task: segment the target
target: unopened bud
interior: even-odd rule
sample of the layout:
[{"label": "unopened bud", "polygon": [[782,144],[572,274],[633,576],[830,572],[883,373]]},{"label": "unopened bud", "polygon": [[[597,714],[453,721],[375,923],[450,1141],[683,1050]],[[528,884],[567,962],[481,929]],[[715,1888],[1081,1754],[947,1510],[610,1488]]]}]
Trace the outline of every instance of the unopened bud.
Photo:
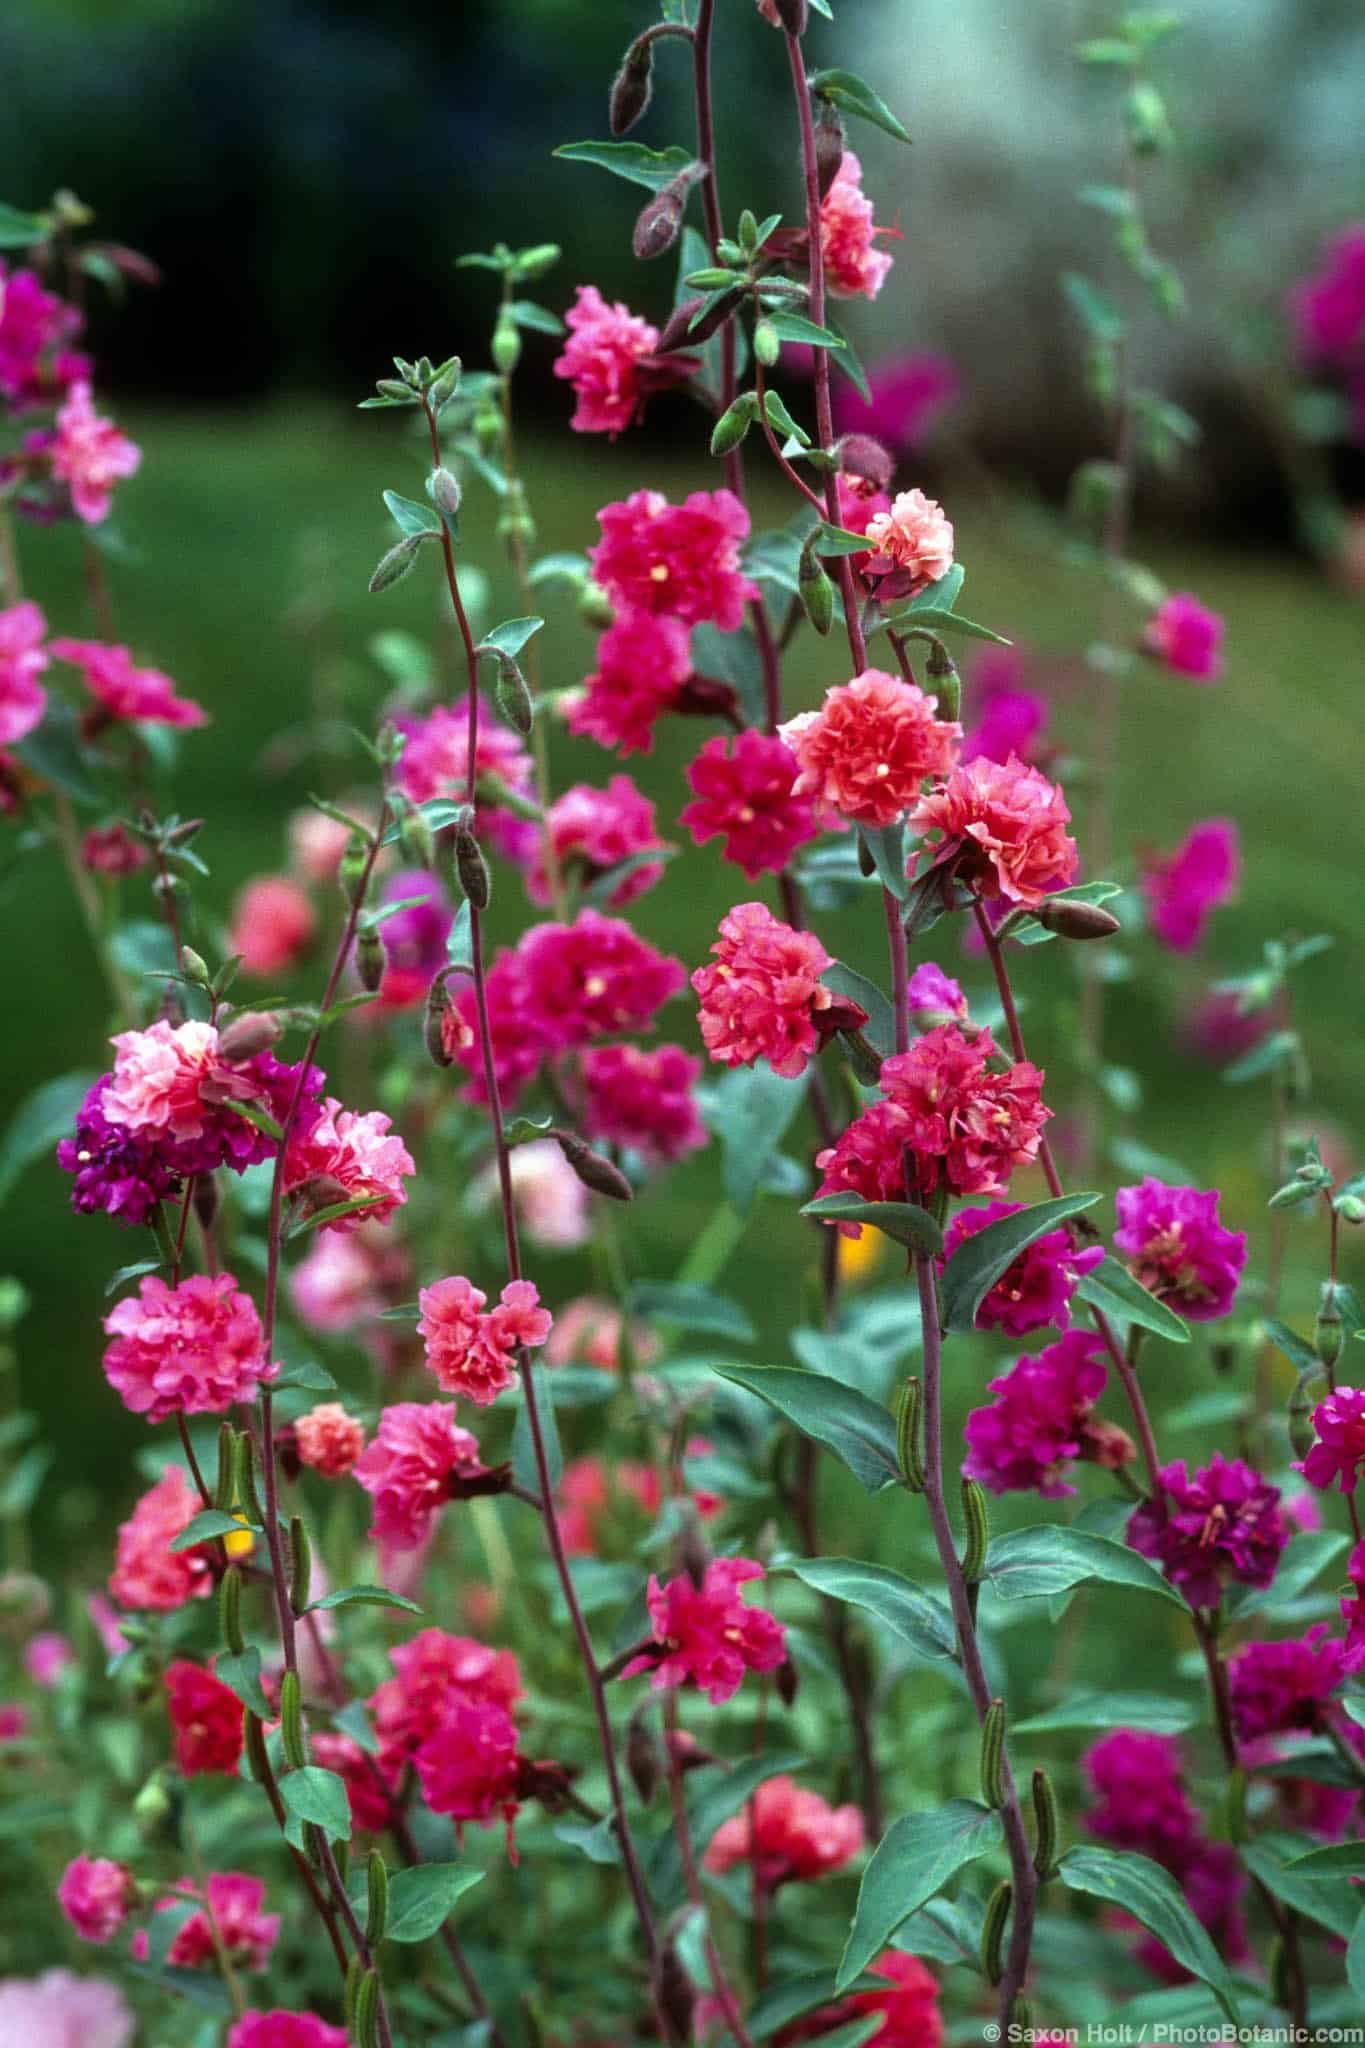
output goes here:
[{"label": "unopened bud", "polygon": [[937,700],[938,715],[945,720],[957,720],[961,709],[961,679],[956,666],[943,643],[936,639],[931,642],[925,668],[926,681]]},{"label": "unopened bud", "polygon": [[634,1200],[634,1190],[628,1178],[613,1162],[591,1149],[584,1139],[572,1131],[556,1128],[551,1132],[564,1158],[580,1182],[590,1189],[610,1199],[624,1202]]},{"label": "unopened bud", "polygon": [[980,1946],[980,1954],[982,1969],[988,1983],[992,1986],[998,1985],[1003,1974],[1004,1960],[1004,1934],[1009,1918],[1013,1897],[1013,1889],[1009,1880],[1002,1880],[991,1896],[984,1914]]},{"label": "unopened bud", "polygon": [[457,477],[443,465],[434,470],[429,480],[429,491],[433,503],[443,515],[453,518],[458,515],[462,501],[462,492]]},{"label": "unopened bud", "polygon": [[831,631],[834,613],[834,587],[831,579],[813,550],[813,536],[803,550],[799,561],[798,586],[800,600],[813,629],[823,637]]},{"label": "unopened bud", "polygon": [[1365,1221],[1365,1201],[1354,1195],[1346,1195],[1339,1198],[1335,1204],[1337,1214],[1345,1221],[1353,1225],[1358,1225]]},{"label": "unopened bud", "polygon": [[509,376],[516,368],[522,353],[521,336],[514,319],[508,313],[499,314],[492,338],[491,353],[494,365],[501,376]]},{"label": "unopened bud", "polygon": [[364,839],[358,834],[352,836],[338,864],[337,875],[343,895],[348,903],[354,906],[362,900],[369,869],[369,849]]},{"label": "unopened bud", "polygon": [[244,1744],[249,1770],[254,1780],[259,1783],[269,1783],[272,1773],[263,1724],[255,1714],[248,1711],[244,1718]]},{"label": "unopened bud", "polygon": [[162,1827],[172,1812],[173,1802],[162,1773],[158,1770],[149,1777],[135,1797],[132,1807],[133,1817],[139,1832],[145,1837],[153,1835]]},{"label": "unopened bud", "polygon": [[225,1059],[235,1062],[250,1060],[276,1043],[282,1034],[282,1024],[272,1012],[242,1012],[235,1015],[219,1030],[219,1051]]},{"label": "unopened bud", "polygon": [[474,419],[474,432],[477,444],[482,453],[489,454],[500,445],[504,429],[503,416],[496,405],[490,403],[479,406]]},{"label": "unopened bud", "polygon": [[193,1181],[193,1205],[195,1215],[201,1227],[206,1231],[211,1229],[216,1218],[219,1206],[218,1183],[213,1173],[199,1173]]},{"label": "unopened bud", "polygon": [[481,911],[487,908],[491,899],[491,877],[477,840],[472,832],[466,827],[456,831],[454,845],[456,875],[460,888],[473,909]]},{"label": "unopened bud", "polygon": [[534,704],[524,673],[513,657],[503,655],[500,661],[498,680],[495,691],[496,704],[509,724],[523,737],[530,736],[534,725]]},{"label": "unopened bud", "polygon": [[1005,1804],[1004,1775],[1005,1710],[1003,1700],[997,1697],[992,1701],[982,1724],[979,1763],[981,1794],[986,1804],[996,1811]]},{"label": "unopened bud", "polygon": [[439,411],[458,391],[462,370],[461,359],[457,356],[451,356],[437,373],[428,391],[428,398],[433,411]]},{"label": "unopened bud", "polygon": [[612,85],[609,100],[609,122],[611,134],[615,137],[623,136],[635,125],[647,110],[652,96],[652,38],[640,37],[630,45]]},{"label": "unopened bud", "polygon": [[845,138],[842,120],[836,107],[828,100],[822,98],[817,101],[817,117],[815,125],[815,154],[820,198],[825,198],[838,175],[843,160]]},{"label": "unopened bud", "polygon": [[773,367],[779,360],[781,343],[777,330],[769,319],[763,317],[755,325],[753,336],[754,353],[758,361],[766,367]]},{"label": "unopened bud", "polygon": [[234,1466],[234,1485],[233,1492],[235,1507],[246,1513],[247,1519],[259,1526],[264,1526],[265,1518],[256,1488],[254,1444],[249,1431],[242,1430],[237,1433]]},{"label": "unopened bud", "polygon": [[414,565],[418,551],[427,535],[421,532],[406,535],[386,552],[374,569],[368,584],[370,594],[381,594],[395,585],[406,576]]},{"label": "unopened bud", "polygon": [[696,2000],[694,1988],[674,1943],[670,1939],[660,1951],[656,1977],[656,2000],[671,2048],[689,2048],[693,2038],[693,2017]]},{"label": "unopened bud", "polygon": [[840,470],[844,473],[861,479],[881,490],[886,489],[894,472],[894,463],[889,451],[878,441],[868,434],[849,434],[840,438],[836,446]]},{"label": "unopened bud", "polygon": [[1119,921],[1113,914],[1099,905],[1063,898],[1054,901],[1046,900],[1033,912],[1038,922],[1054,934],[1074,941],[1085,941],[1110,937],[1121,929]]},{"label": "unopened bud", "polygon": [[647,1719],[648,1707],[641,1707],[633,1714],[628,1725],[626,1745],[626,1763],[633,1784],[642,1802],[647,1804],[652,1801],[663,1771],[663,1762],[655,1737]]},{"label": "unopened bud", "polygon": [[355,1995],[352,2032],[356,2048],[378,2048],[378,2017],[380,1981],[377,1971],[370,1967],[361,1979]]},{"label": "unopened bud", "polygon": [[218,1441],[218,1456],[214,1504],[221,1512],[230,1512],[235,1499],[235,1428],[230,1421],[224,1420],[220,1426]]},{"label": "unopened bud", "polygon": [[446,982],[446,974],[442,970],[433,980],[429,989],[424,1014],[424,1043],[428,1055],[437,1067],[446,1068],[454,1063],[445,1043],[444,1024],[452,1006]]},{"label": "unopened bud", "polygon": [[668,252],[676,244],[681,229],[688,187],[684,185],[679,189],[676,181],[651,197],[637,218],[632,238],[632,249],[637,260],[652,260]]},{"label": "unopened bud", "polygon": [[355,963],[362,988],[369,992],[377,992],[383,979],[386,958],[381,935],[377,929],[365,927],[358,932],[355,943]]},{"label": "unopened bud", "polygon": [[376,392],[398,403],[411,404],[415,402],[414,393],[406,383],[395,379],[383,378],[376,381]]},{"label": "unopened bud", "polygon": [[179,963],[180,969],[185,978],[201,986],[207,986],[210,979],[208,967],[200,954],[189,946],[181,946],[179,954]]},{"label": "unopened bud", "polygon": [[411,808],[404,811],[398,825],[398,840],[405,859],[414,866],[431,869],[435,862],[435,837],[430,823],[420,809]]},{"label": "unopened bud", "polygon": [[757,415],[757,402],[754,393],[744,393],[739,396],[716,422],[710,441],[710,453],[716,457],[726,455],[742,443]]},{"label": "unopened bud", "polygon": [[613,624],[616,616],[615,611],[605,591],[593,581],[588,580],[580,588],[577,599],[577,611],[582,622],[595,630],[605,630]]},{"label": "unopened bud", "polygon": [[1338,1362],[1344,1345],[1345,1335],[1343,1319],[1338,1305],[1335,1287],[1329,1282],[1324,1286],[1322,1303],[1316,1316],[1314,1330],[1315,1349],[1324,1366],[1330,1371]]}]

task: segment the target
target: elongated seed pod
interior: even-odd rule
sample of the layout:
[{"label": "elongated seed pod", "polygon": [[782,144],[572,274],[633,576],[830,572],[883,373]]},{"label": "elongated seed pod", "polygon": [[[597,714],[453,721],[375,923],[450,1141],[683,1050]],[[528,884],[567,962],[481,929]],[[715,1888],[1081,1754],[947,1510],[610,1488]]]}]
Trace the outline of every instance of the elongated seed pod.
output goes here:
[{"label": "elongated seed pod", "polygon": [[1015,1998],[1011,2010],[1012,2039],[1032,2039],[1033,2013],[1030,2002],[1021,1995]]},{"label": "elongated seed pod", "polygon": [[923,1400],[922,1384],[917,1376],[910,1376],[901,1389],[897,1415],[897,1453],[899,1466],[906,1485],[911,1491],[924,1492],[925,1473],[920,1445],[921,1419]]},{"label": "elongated seed pod", "polygon": [[801,553],[798,572],[798,593],[807,617],[815,631],[823,637],[831,631],[834,614],[834,586],[827,572],[809,544]]},{"label": "elongated seed pod", "polygon": [[962,1480],[962,1499],[966,1530],[966,1543],[962,1560],[963,1577],[969,1585],[979,1583],[983,1575],[989,1543],[989,1522],[985,1493],[978,1482],[964,1476]]},{"label": "elongated seed pod", "polygon": [[301,1768],[307,1765],[307,1750],[303,1724],[300,1682],[296,1671],[290,1670],[284,1673],[280,1686],[281,1732],[285,1757],[292,1768]]},{"label": "elongated seed pod", "polygon": [[347,1968],[343,1996],[343,2016],[348,2032],[353,2032],[357,1997],[366,1972],[366,1966],[358,1955],[353,1955]]},{"label": "elongated seed pod", "polygon": [[386,955],[380,932],[373,928],[363,928],[356,935],[354,950],[355,965],[363,989],[371,994],[378,990],[383,979],[386,962]]},{"label": "elongated seed pod", "polygon": [[1059,1818],[1055,1792],[1048,1774],[1043,1769],[1035,1769],[1032,1779],[1032,1791],[1035,1822],[1035,1840],[1034,1869],[1041,1880],[1048,1881],[1055,1875],[1056,1855],[1059,1837]]},{"label": "elongated seed pod", "polygon": [[289,1593],[291,1609],[296,1616],[301,1616],[309,1604],[311,1581],[311,1545],[302,1518],[296,1515],[291,1517],[289,1529],[289,1548],[290,1564]]},{"label": "elongated seed pod", "polygon": [[982,1969],[990,1986],[998,1984],[1003,1973],[1003,1951],[1004,1935],[1012,1906],[1013,1888],[1009,1880],[1003,1880],[998,1884],[987,1905],[983,1920],[980,1948]]},{"label": "elongated seed pod", "polygon": [[366,1940],[373,1948],[384,1939],[388,1912],[388,1874],[383,1854],[377,1849],[371,1851],[367,1863],[367,1907]]},{"label": "elongated seed pod", "polygon": [[992,1809],[999,1810],[1005,1802],[1003,1766],[1006,1719],[1003,1699],[997,1698],[992,1701],[982,1724],[980,1750],[980,1778],[982,1797]]},{"label": "elongated seed pod", "polygon": [[246,1513],[250,1521],[264,1527],[265,1517],[256,1488],[254,1444],[249,1431],[238,1431],[234,1464],[235,1480],[235,1507]]},{"label": "elongated seed pod", "polygon": [[219,1615],[223,1638],[229,1650],[236,1655],[245,1649],[240,1616],[242,1575],[234,1565],[225,1571],[219,1590]]},{"label": "elongated seed pod", "polygon": [[378,2048],[378,2013],[380,1982],[377,1971],[370,1967],[363,1977],[356,1992],[352,2028],[356,2048]]},{"label": "elongated seed pod", "polygon": [[256,1715],[248,1711],[244,1719],[244,1739],[247,1758],[252,1777],[258,1783],[269,1783],[271,1772],[263,1724]]},{"label": "elongated seed pod", "polygon": [[217,1473],[214,1495],[214,1506],[223,1512],[230,1511],[234,1503],[234,1484],[235,1431],[231,1421],[224,1420],[219,1428]]}]

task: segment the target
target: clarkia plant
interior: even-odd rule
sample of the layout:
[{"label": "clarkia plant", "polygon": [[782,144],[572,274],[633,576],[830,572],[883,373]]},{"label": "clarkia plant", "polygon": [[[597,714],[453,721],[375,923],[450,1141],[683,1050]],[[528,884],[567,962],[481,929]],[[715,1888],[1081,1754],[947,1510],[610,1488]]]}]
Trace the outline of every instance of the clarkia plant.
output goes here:
[{"label": "clarkia plant", "polygon": [[[1130,319],[1098,284],[1068,280],[1113,451],[1077,476],[1069,542],[1100,589],[1091,762],[1064,743],[1004,635],[961,610],[970,517],[927,496],[904,457],[956,383],[932,358],[895,364],[870,391],[840,320],[903,260],[895,192],[875,194],[849,136],[910,138],[872,83],[810,57],[833,34],[819,0],[759,0],[790,111],[793,211],[731,211],[716,126],[729,76],[712,0],[672,1],[629,47],[609,93],[611,138],[555,152],[642,190],[634,253],[678,272],[659,322],[583,283],[561,317],[532,295],[559,260],[549,245],[462,256],[464,285],[494,299],[488,367],[400,357],[364,402],[426,485],[384,496],[395,531],[369,589],[426,576],[442,611],[435,643],[383,635],[390,698],[354,744],[352,779],[289,821],[287,868],[215,900],[211,820],[181,819],[164,797],[175,754],[213,710],[120,641],[100,547],[140,452],[106,415],[81,340],[85,286],[150,275],[65,193],[41,216],[5,212],[0,377],[12,427],[0,470],[0,785],[28,852],[62,858],[104,980],[86,1074],[53,1080],[24,1111],[10,1150],[63,1173],[97,1258],[131,1248],[80,1370],[150,1432],[98,1585],[71,1594],[58,1630],[25,1536],[44,1456],[21,1409],[9,1419],[1,1766],[33,1773],[56,1968],[0,1983],[0,2035],[127,2048],[136,2026],[204,2048],[808,2041],[929,2048],[985,2025],[1018,2041],[1090,2019],[1331,2026],[1365,1997],[1365,1924],[1347,1880],[1362,1875],[1365,1392],[1349,1384],[1364,1317],[1342,1266],[1365,1180],[1292,1127],[1309,1082],[1291,985],[1324,942],[1294,936],[1211,994],[1231,1080],[1267,1082],[1266,1219],[1106,1124],[1138,1085],[1104,1063],[1104,991],[1123,946],[1194,955],[1240,872],[1235,821],[1197,820],[1172,852],[1115,844],[1122,701],[1155,663],[1168,690],[1219,684],[1224,623],[1129,559],[1136,471],[1191,438],[1183,415],[1140,386]],[[514,399],[524,340],[554,335],[575,434],[623,439],[641,473],[580,552],[540,555]],[[1141,13],[1078,54],[1122,83],[1124,182],[1089,190],[1142,304],[1178,316],[1180,287],[1142,227],[1140,172],[1171,140],[1156,74],[1171,19]],[[780,1358],[759,1364],[726,1265],[763,1274],[765,1222],[801,1215],[810,1275]],[[710,1222],[664,1275],[629,1228],[684,1160],[715,1159],[721,1188]],[[22,562],[59,522],[79,530],[96,639],[68,637],[23,591]],[[1149,1380],[1205,1343],[1221,1377],[1203,1417],[1223,1434],[1197,1458],[1157,1443]],[[635,929],[674,859],[730,881],[730,907],[677,958]],[[681,721],[697,741],[673,799],[680,846],[623,764]],[[647,416],[665,400],[706,423],[694,488],[658,488]],[[1322,1294],[1308,1335],[1281,1319],[1286,1229],[1295,1214],[1322,1241]],[[1133,1690],[1083,1685],[1088,1631],[1106,1601],[1130,1603]],[[696,128],[684,146],[641,143],[656,65],[690,78]],[[548,735],[558,724],[596,750],[598,776],[556,788]],[[598,635],[581,680],[551,664],[556,608]],[[507,557],[508,617],[465,551],[487,528]],[[748,477],[791,494],[787,523],[756,532]],[[1335,301],[1320,282],[1301,313],[1330,360]],[[1020,1619],[1057,1638],[1051,1665],[1017,1654]],[[788,651],[811,643],[821,687],[796,697]],[[556,1281],[565,1250],[591,1260],[591,1293]],[[12,1367],[24,1300],[0,1296]],[[978,654],[967,716],[957,657]]]}]

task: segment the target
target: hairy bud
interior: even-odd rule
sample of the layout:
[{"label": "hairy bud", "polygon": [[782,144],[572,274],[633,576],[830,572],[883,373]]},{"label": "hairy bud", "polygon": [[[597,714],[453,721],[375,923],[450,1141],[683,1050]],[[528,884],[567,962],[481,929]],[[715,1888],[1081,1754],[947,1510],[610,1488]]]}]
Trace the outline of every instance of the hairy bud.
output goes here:
[{"label": "hairy bud", "polygon": [[265,1520],[255,1482],[255,1458],[253,1442],[249,1432],[243,1429],[237,1433],[234,1463],[234,1481],[233,1496],[236,1509],[245,1512],[249,1520],[263,1527]]},{"label": "hairy bud", "polygon": [[462,492],[458,480],[450,470],[443,465],[435,469],[430,477],[428,486],[431,498],[438,511],[452,519],[458,515],[462,501]]},{"label": "hairy bud", "polygon": [[925,668],[926,682],[937,699],[939,715],[946,719],[957,720],[961,709],[961,679],[955,664],[942,642],[936,639],[931,642]]},{"label": "hairy bud", "polygon": [[633,251],[638,260],[650,260],[666,253],[677,241],[681,228],[688,195],[693,185],[706,175],[705,166],[695,161],[686,166],[678,175],[651,198],[638,216],[632,239]]},{"label": "hairy bud", "polygon": [[500,660],[495,696],[498,708],[509,724],[523,737],[529,737],[534,725],[534,705],[525,675],[517,662],[511,656],[503,655]]},{"label": "hairy bud", "polygon": [[614,608],[604,590],[591,580],[586,580],[579,591],[577,598],[577,613],[583,623],[597,631],[603,631],[613,624],[616,616]]},{"label": "hairy bud", "polygon": [[651,38],[642,35],[630,45],[612,84],[609,100],[609,123],[613,137],[623,136],[639,121],[647,110],[652,96],[653,51]]},{"label": "hairy bud", "polygon": [[181,947],[179,953],[179,969],[186,979],[200,986],[207,986],[210,980],[209,971],[206,963],[198,952],[186,945]]},{"label": "hairy bud", "polygon": [[710,442],[710,453],[715,457],[726,455],[742,443],[757,416],[757,401],[754,393],[742,393],[715,423]]},{"label": "hairy bud", "polygon": [[1101,906],[1068,899],[1044,901],[1033,914],[1045,929],[1070,940],[1085,941],[1110,937],[1121,929],[1118,919]]},{"label": "hairy bud", "polygon": [[803,549],[799,560],[798,585],[800,600],[813,629],[823,637],[831,631],[834,614],[834,587],[831,579],[814,551],[813,536]]},{"label": "hairy bud", "polygon": [[379,931],[371,927],[364,927],[357,934],[355,944],[355,963],[362,987],[368,992],[374,992],[378,990],[382,981],[385,967],[385,952]]},{"label": "hairy bud", "polygon": [[232,1017],[220,1030],[219,1049],[223,1057],[231,1061],[246,1061],[275,1044],[282,1034],[282,1027],[278,1018],[270,1012],[240,1012]]},{"label": "hairy bud", "polygon": [[610,1199],[624,1202],[634,1200],[634,1190],[627,1176],[612,1162],[592,1149],[582,1137],[572,1131],[556,1127],[550,1133],[578,1180],[588,1188]]},{"label": "hairy bud", "polygon": [[454,844],[454,853],[456,877],[461,890],[473,909],[481,911],[487,908],[491,899],[491,877],[477,840],[468,826],[457,829]]},{"label": "hairy bud", "polygon": [[843,473],[861,478],[883,490],[887,488],[894,472],[894,463],[889,451],[878,441],[868,434],[849,434],[840,438],[836,445],[839,467]]},{"label": "hairy bud", "polygon": [[817,116],[815,126],[815,152],[820,198],[824,198],[838,175],[844,156],[845,134],[842,120],[836,107],[828,99],[817,99]]},{"label": "hairy bud", "polygon": [[377,2048],[379,2038],[378,2019],[380,1980],[376,1970],[370,1967],[361,1979],[355,1994],[352,2033],[356,2048]]},{"label": "hairy bud", "polygon": [[311,1588],[311,1547],[304,1521],[297,1514],[289,1520],[289,1593],[291,1609],[296,1616],[301,1616],[309,1604]]},{"label": "hairy bud", "polygon": [[1345,1336],[1344,1324],[1338,1301],[1338,1288],[1330,1281],[1323,1286],[1321,1304],[1315,1320],[1314,1333],[1315,1346],[1318,1356],[1329,1371],[1338,1363],[1344,1344]]},{"label": "hairy bud", "polygon": [[772,5],[782,28],[789,35],[799,38],[806,32],[809,17],[808,0],[772,0]]},{"label": "hairy bud", "polygon": [[156,1771],[147,1780],[136,1795],[132,1804],[133,1817],[139,1833],[146,1839],[155,1836],[170,1817],[174,1803],[162,1772]]},{"label": "hairy bud", "polygon": [[406,576],[414,565],[417,554],[424,540],[433,536],[423,531],[406,535],[386,552],[374,569],[368,584],[370,594],[380,594],[395,585]]},{"label": "hairy bud", "polygon": [[776,329],[769,319],[761,318],[755,325],[753,337],[754,354],[761,364],[769,368],[775,366],[780,356],[780,338]]}]

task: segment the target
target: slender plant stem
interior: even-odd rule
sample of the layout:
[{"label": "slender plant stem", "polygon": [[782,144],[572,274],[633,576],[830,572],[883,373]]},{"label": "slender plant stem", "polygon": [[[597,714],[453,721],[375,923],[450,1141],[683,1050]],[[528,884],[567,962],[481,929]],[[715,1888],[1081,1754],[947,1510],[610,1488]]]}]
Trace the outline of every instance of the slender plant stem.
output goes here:
[{"label": "slender plant stem", "polygon": [[[688,1897],[693,1906],[704,1907],[704,1898],[692,1837],[676,1743],[671,1740],[667,1745],[669,1787],[674,1833],[678,1843]],[[737,1996],[730,1982],[717,1946],[708,1926],[703,1942],[714,1994],[738,2048],[753,2048],[744,2024]],[[677,1692],[671,1692],[665,1704],[664,1716],[667,1735],[675,1738],[680,1730]],[[756,1840],[751,1836],[751,1850],[756,1856]]]}]

